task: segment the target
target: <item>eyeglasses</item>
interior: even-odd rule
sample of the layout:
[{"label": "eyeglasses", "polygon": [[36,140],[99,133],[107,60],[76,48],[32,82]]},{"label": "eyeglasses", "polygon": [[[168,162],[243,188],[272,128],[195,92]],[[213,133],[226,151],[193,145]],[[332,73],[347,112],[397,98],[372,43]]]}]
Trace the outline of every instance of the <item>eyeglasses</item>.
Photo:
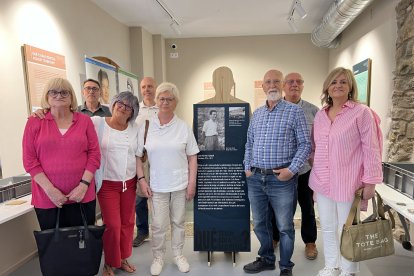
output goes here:
[{"label": "eyeglasses", "polygon": [[278,85],[282,82],[279,80],[266,80],[264,83],[264,84],[269,85]]},{"label": "eyeglasses", "polygon": [[295,82],[299,85],[303,85],[304,81],[304,80],[299,79],[295,80],[292,79],[288,80],[285,82],[289,85],[293,85]]},{"label": "eyeglasses", "polygon": [[54,98],[55,98],[60,94],[61,97],[64,98],[68,97],[70,95],[70,91],[66,90],[56,91],[58,90],[49,90],[48,93],[48,95]]},{"label": "eyeglasses", "polygon": [[89,86],[82,88],[86,91],[90,92],[95,93],[99,91],[99,88],[97,87],[92,87]]},{"label": "eyeglasses", "polygon": [[124,108],[124,110],[128,111],[132,111],[133,109],[134,108],[126,104],[121,101],[116,101],[117,106],[120,108]]},{"label": "eyeglasses", "polygon": [[168,103],[168,104],[174,101],[176,99],[174,98],[159,98],[158,100],[162,103]]}]

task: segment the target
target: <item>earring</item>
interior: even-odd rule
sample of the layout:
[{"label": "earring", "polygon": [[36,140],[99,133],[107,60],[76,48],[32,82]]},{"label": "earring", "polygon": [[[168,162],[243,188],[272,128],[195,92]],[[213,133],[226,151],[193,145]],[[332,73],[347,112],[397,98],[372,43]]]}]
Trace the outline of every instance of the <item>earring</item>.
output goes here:
[{"label": "earring", "polygon": [[328,103],[331,102],[332,102],[332,99],[329,94],[327,98]]},{"label": "earring", "polygon": [[350,92],[348,94],[348,100],[352,98],[352,96]]}]

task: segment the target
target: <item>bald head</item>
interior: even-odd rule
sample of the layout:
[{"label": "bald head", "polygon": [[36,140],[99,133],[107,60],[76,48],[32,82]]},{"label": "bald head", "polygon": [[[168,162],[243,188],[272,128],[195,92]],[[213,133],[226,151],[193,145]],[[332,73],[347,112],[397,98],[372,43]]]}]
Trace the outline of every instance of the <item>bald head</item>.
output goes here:
[{"label": "bald head", "polygon": [[267,94],[268,91],[271,90],[277,89],[277,91],[281,91],[282,90],[282,86],[283,76],[282,72],[281,72],[277,70],[273,69],[268,71],[267,71],[263,79],[262,87],[265,93]]},{"label": "bald head", "polygon": [[303,92],[304,86],[304,82],[303,78],[300,73],[294,72],[293,72],[286,75],[284,80],[283,89],[285,93],[285,99],[290,102],[294,103],[298,103],[300,101],[302,92]]},{"label": "bald head", "polygon": [[141,81],[140,86],[140,90],[143,97],[144,103],[149,106],[155,105],[155,97],[156,83],[153,77],[144,77]]}]

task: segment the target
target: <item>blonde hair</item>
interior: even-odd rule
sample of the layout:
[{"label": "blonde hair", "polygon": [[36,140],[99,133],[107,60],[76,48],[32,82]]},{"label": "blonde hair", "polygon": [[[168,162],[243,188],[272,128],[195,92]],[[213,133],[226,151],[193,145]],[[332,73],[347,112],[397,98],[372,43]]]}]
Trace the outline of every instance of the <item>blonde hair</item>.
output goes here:
[{"label": "blonde hair", "polygon": [[172,83],[167,82],[163,82],[157,87],[156,92],[156,98],[158,101],[159,95],[159,94],[167,92],[170,92],[173,96],[175,99],[177,104],[179,101],[179,91],[176,85]]},{"label": "blonde hair", "polygon": [[71,103],[70,108],[71,111],[76,111],[78,106],[76,98],[73,87],[72,86],[68,80],[63,78],[53,78],[48,81],[44,88],[41,100],[41,107],[44,109],[50,109],[50,106],[48,102],[48,93],[50,90],[54,90],[59,91],[65,90],[69,91],[71,99]]},{"label": "blonde hair", "polygon": [[332,100],[329,95],[328,93],[328,89],[331,84],[332,84],[333,80],[339,76],[339,75],[344,74],[349,86],[350,90],[348,96],[348,100],[355,101],[353,102],[358,102],[357,98],[358,96],[358,91],[357,84],[352,71],[348,69],[341,67],[337,67],[330,72],[324,82],[323,87],[321,98],[321,103],[323,106],[326,105],[332,106]]}]

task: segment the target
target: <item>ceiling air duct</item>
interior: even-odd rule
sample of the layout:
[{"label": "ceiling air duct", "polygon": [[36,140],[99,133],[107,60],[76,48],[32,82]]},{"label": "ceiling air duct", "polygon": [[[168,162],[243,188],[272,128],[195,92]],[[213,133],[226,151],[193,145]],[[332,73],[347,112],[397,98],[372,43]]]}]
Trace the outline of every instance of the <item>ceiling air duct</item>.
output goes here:
[{"label": "ceiling air duct", "polygon": [[311,40],[316,46],[321,47],[336,48],[339,44],[339,36],[344,29],[374,0],[335,0],[323,18],[321,24],[316,27],[313,31],[311,35]]}]

